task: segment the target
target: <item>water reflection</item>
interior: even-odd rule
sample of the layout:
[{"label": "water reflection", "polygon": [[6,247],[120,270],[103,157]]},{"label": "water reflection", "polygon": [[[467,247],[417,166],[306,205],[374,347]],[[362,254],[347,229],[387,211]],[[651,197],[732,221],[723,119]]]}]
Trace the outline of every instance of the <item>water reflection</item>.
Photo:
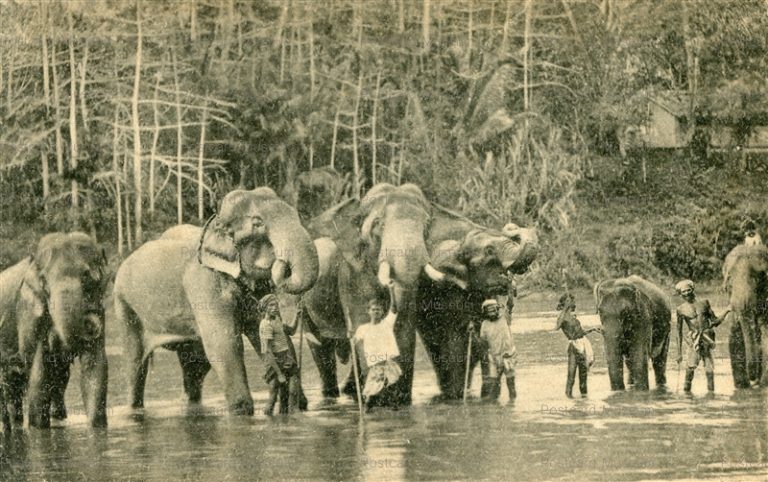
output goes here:
[{"label": "water reflection", "polygon": [[[316,370],[308,363],[304,379],[312,411],[287,417],[231,417],[224,415],[225,402],[214,376],[206,382],[206,397],[202,406],[188,407],[178,399],[179,383],[161,383],[160,377],[179,377],[175,357],[157,357],[153,374],[156,380],[145,410],[133,411],[110,402],[110,428],[102,431],[87,430],[84,417],[74,416],[60,427],[50,430],[15,430],[3,436],[0,458],[3,479],[166,480],[276,479],[385,480],[419,479],[612,480],[768,477],[768,393],[755,390],[734,391],[727,359],[718,360],[716,375],[717,394],[709,397],[703,384],[694,385],[693,396],[674,391],[674,375],[669,370],[670,386],[665,390],[611,392],[599,342],[595,343],[598,363],[589,375],[589,397],[570,400],[564,397],[565,367],[561,334],[536,332],[518,335],[517,342],[527,361],[520,365],[517,376],[519,398],[512,404],[482,404],[476,398],[480,386],[479,373],[475,372],[474,397],[469,403],[429,403],[437,392],[435,377],[425,358],[420,362],[414,377],[414,406],[410,410],[373,412],[360,417],[354,399],[321,400]],[[268,396],[258,377],[250,377],[256,386],[253,398],[259,406]],[[80,401],[76,389],[66,395],[74,414]],[[109,390],[124,391],[118,376]]]}]

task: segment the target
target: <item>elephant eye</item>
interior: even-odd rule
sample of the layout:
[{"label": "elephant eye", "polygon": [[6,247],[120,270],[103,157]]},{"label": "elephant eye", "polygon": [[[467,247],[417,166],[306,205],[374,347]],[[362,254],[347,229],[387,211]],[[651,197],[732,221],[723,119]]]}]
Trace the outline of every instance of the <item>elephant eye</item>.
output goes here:
[{"label": "elephant eye", "polygon": [[490,246],[486,246],[484,250],[486,256],[494,256],[496,253],[494,247],[489,245]]},{"label": "elephant eye", "polygon": [[256,217],[252,218],[252,223],[253,227],[263,227],[264,225],[264,220],[259,217]]}]

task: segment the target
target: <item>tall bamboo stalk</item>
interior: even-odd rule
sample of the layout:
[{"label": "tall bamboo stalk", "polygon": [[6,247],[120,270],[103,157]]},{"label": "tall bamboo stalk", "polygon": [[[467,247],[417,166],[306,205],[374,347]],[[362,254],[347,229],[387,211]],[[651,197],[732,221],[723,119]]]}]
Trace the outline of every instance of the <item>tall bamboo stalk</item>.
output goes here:
[{"label": "tall bamboo stalk", "polygon": [[89,46],[87,38],[84,44],[84,51],[81,62],[79,65],[80,76],[79,93],[80,106],[82,122],[84,130],[87,134],[89,132],[89,128],[85,90],[86,88],[86,76],[89,53]]},{"label": "tall bamboo stalk", "polygon": [[149,163],[149,184],[148,188],[149,200],[149,205],[148,212],[150,217],[154,216],[155,210],[155,184],[156,154],[160,131],[158,103],[158,92],[160,84],[160,75],[157,76],[153,95],[153,100],[152,104],[153,108],[153,119],[154,127],[152,143],[150,151]]},{"label": "tall bamboo stalk", "polygon": [[177,61],[175,51],[172,50],[172,60],[174,79],[175,98],[176,108],[177,134],[177,149],[176,153],[177,169],[177,223],[182,225],[183,221],[182,186],[182,163],[183,141],[183,136],[182,117],[180,95]]},{"label": "tall bamboo stalk", "polygon": [[430,0],[423,0],[422,32],[422,44],[423,52],[429,52],[430,48],[430,26],[431,22],[430,13]]},{"label": "tall bamboo stalk", "polygon": [[381,77],[381,70],[377,74],[375,91],[374,95],[371,120],[371,140],[372,162],[371,161],[372,169],[372,184],[375,185],[377,181],[377,136],[376,132],[377,114],[380,87]]},{"label": "tall bamboo stalk", "polygon": [[358,141],[359,117],[359,112],[362,95],[362,83],[363,77],[362,68],[360,68],[356,92],[355,108],[353,114],[353,123],[352,127],[353,145],[353,185],[354,197],[359,198],[360,194],[359,176],[360,170],[359,162]]},{"label": "tall bamboo stalk", "polygon": [[[339,120],[340,114],[340,103],[337,103],[335,116],[334,117],[333,132],[331,150],[330,163],[330,167],[334,169],[335,163],[335,155],[336,147],[338,136]],[[343,93],[343,86],[341,91]]]},{"label": "tall bamboo stalk", "polygon": [[[67,8],[67,13],[69,36],[68,46],[69,48],[70,72],[70,91],[69,114],[70,150],[70,169],[75,173],[78,165],[78,141],[76,111],[77,105],[77,96],[76,67],[74,49],[74,38],[73,21],[71,8]],[[71,206],[74,210],[79,207],[79,202],[78,183],[76,179],[71,179]]]},{"label": "tall bamboo stalk", "polygon": [[198,208],[198,219],[203,222],[204,219],[204,189],[203,178],[204,160],[205,142],[207,119],[207,106],[204,106],[202,114],[200,140],[197,172],[198,190],[197,194]]},{"label": "tall bamboo stalk", "polygon": [[50,185],[49,176],[48,155],[47,148],[43,147],[40,151],[41,157],[42,181],[43,195],[44,207],[44,211],[47,212],[48,210],[48,206],[47,201],[50,195]]},{"label": "tall bamboo stalk", "polygon": [[45,1],[40,3],[41,15],[41,21],[42,25],[41,32],[42,54],[43,82],[43,86],[46,109],[46,113],[50,113],[51,101],[48,54],[47,37],[47,10]]},{"label": "tall bamboo stalk", "polygon": [[[112,157],[112,167],[115,183],[115,201],[116,203],[115,210],[117,217],[117,245],[118,255],[122,258],[124,250],[123,245],[122,204],[121,179],[120,170],[118,166],[118,152],[120,147],[118,123],[119,121],[119,110],[116,105],[114,114],[113,131],[113,141],[112,146],[113,150]],[[119,95],[119,87],[118,89],[118,97]]]},{"label": "tall bamboo stalk", "polygon": [[57,173],[60,177],[64,171],[63,148],[63,142],[61,132],[61,121],[60,98],[58,77],[57,70],[56,39],[55,33],[52,26],[51,36],[52,40],[51,45],[51,70],[53,86],[54,120],[55,124],[54,128],[56,156],[57,169]]},{"label": "tall bamboo stalk", "polygon": [[137,43],[133,92],[131,104],[132,115],[133,141],[133,154],[134,202],[135,240],[137,244],[141,244],[143,238],[142,225],[142,170],[141,147],[141,134],[139,114],[139,103],[143,37],[141,11],[141,0],[136,0]]}]

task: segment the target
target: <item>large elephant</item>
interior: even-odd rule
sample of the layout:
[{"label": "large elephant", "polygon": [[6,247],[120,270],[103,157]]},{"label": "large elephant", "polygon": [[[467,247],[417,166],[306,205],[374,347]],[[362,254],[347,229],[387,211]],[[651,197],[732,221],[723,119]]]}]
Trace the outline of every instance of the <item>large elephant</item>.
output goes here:
[{"label": "large elephant", "polygon": [[22,398],[26,392],[29,426],[49,427],[51,417],[65,419],[64,394],[69,377],[70,364],[79,357],[81,368],[81,390],[88,421],[92,427],[107,426],[106,408],[108,369],[105,347],[105,321],[102,301],[106,280],[104,273],[106,263],[103,251],[86,233],[50,233],[41,239],[33,256],[24,259],[0,274],[0,382],[4,393],[1,410],[5,424],[23,422]]},{"label": "large elephant", "polygon": [[[424,286],[433,284],[445,289],[455,286],[462,293],[468,289],[473,293],[506,291],[506,269],[526,269],[534,255],[535,233],[527,229],[510,235],[480,227],[463,218],[428,202],[417,185],[407,184],[397,187],[387,184],[377,184],[359,201],[351,199],[329,209],[310,223],[310,230],[320,238],[315,241],[320,259],[320,273],[317,284],[303,297],[307,326],[321,343],[311,347],[320,372],[325,396],[334,397],[339,395],[334,352],[344,361],[349,351],[346,335],[346,322],[354,328],[367,321],[366,304],[370,297],[386,295],[390,280],[394,282],[394,300],[399,312],[395,328],[403,374],[398,382],[386,388],[378,398],[382,404],[396,406],[410,403],[413,376],[415,340],[417,327],[431,353],[439,351],[449,342],[442,333],[454,320],[448,318],[424,322]],[[432,261],[432,257],[440,254],[440,249],[429,249],[452,241],[463,248],[461,260],[449,261],[450,256],[441,256],[450,272],[443,272]],[[460,378],[463,363],[433,355],[435,368],[441,381],[444,371]],[[345,389],[348,393],[353,386],[348,379]],[[487,262],[487,271],[479,266]]]},{"label": "large elephant", "polygon": [[671,312],[667,297],[658,286],[638,276],[633,275],[624,278],[612,279],[600,282],[594,288],[595,301],[603,328],[605,350],[609,376],[612,390],[625,390],[623,370],[625,363],[629,372],[629,381],[636,390],[649,390],[648,362],[651,358],[657,387],[666,386],[666,366],[670,335]]},{"label": "large elephant", "polygon": [[768,248],[763,245],[746,246],[740,245],[733,249],[727,256],[723,266],[725,286],[730,298],[733,321],[729,342],[729,349],[735,386],[739,388],[748,388],[752,382],[768,388]]},{"label": "large elephant", "polygon": [[145,244],[124,261],[117,273],[114,294],[116,316],[126,330],[125,351],[128,364],[130,404],[135,408],[143,407],[148,357],[158,346],[176,351],[182,368],[185,392],[190,402],[200,402],[203,379],[212,366],[221,381],[230,412],[236,414],[253,414],[253,402],[247,382],[243,356],[242,334],[247,337],[256,350],[260,352],[257,303],[259,298],[277,288],[295,294],[306,292],[317,280],[318,262],[317,253],[308,232],[301,226],[296,210],[278,198],[271,189],[262,187],[251,191],[237,190],[229,193],[222,200],[220,211],[207,225],[206,229],[171,228],[169,235]]}]

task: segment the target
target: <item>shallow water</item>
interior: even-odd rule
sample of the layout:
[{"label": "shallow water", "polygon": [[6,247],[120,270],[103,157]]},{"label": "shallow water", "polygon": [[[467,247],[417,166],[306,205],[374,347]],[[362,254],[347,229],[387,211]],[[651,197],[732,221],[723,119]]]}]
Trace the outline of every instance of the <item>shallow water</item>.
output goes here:
[{"label": "shallow water", "polygon": [[[291,478],[388,480],[411,479],[606,480],[700,479],[768,480],[768,394],[755,390],[734,392],[727,355],[727,328],[719,328],[716,368],[716,395],[707,396],[703,369],[698,369],[692,397],[677,393],[676,366],[671,362],[668,368],[669,391],[610,393],[601,337],[591,333],[597,361],[589,377],[589,397],[570,400],[564,397],[566,357],[564,336],[553,331],[554,313],[519,314],[513,325],[520,358],[517,377],[518,399],[510,405],[504,395],[499,405],[430,403],[439,390],[423,349],[419,346],[414,384],[414,406],[408,410],[377,412],[360,417],[354,400],[344,397],[333,403],[321,400],[318,376],[305,345],[304,385],[311,405],[308,413],[290,416],[228,417],[224,412],[224,399],[215,373],[207,377],[202,407],[188,408],[182,400],[181,378],[175,354],[159,351],[155,357],[147,385],[146,409],[137,415],[128,410],[117,339],[109,345],[110,370],[109,429],[94,431],[86,428],[78,392],[78,370],[75,366],[67,395],[70,419],[50,430],[17,430],[2,439],[2,477],[14,480],[167,480],[171,479],[220,480]],[[249,349],[247,363],[254,400],[260,407],[267,398],[259,361]],[[586,312],[579,317],[586,327],[600,322]],[[478,396],[479,368],[474,373],[472,394]]]}]

